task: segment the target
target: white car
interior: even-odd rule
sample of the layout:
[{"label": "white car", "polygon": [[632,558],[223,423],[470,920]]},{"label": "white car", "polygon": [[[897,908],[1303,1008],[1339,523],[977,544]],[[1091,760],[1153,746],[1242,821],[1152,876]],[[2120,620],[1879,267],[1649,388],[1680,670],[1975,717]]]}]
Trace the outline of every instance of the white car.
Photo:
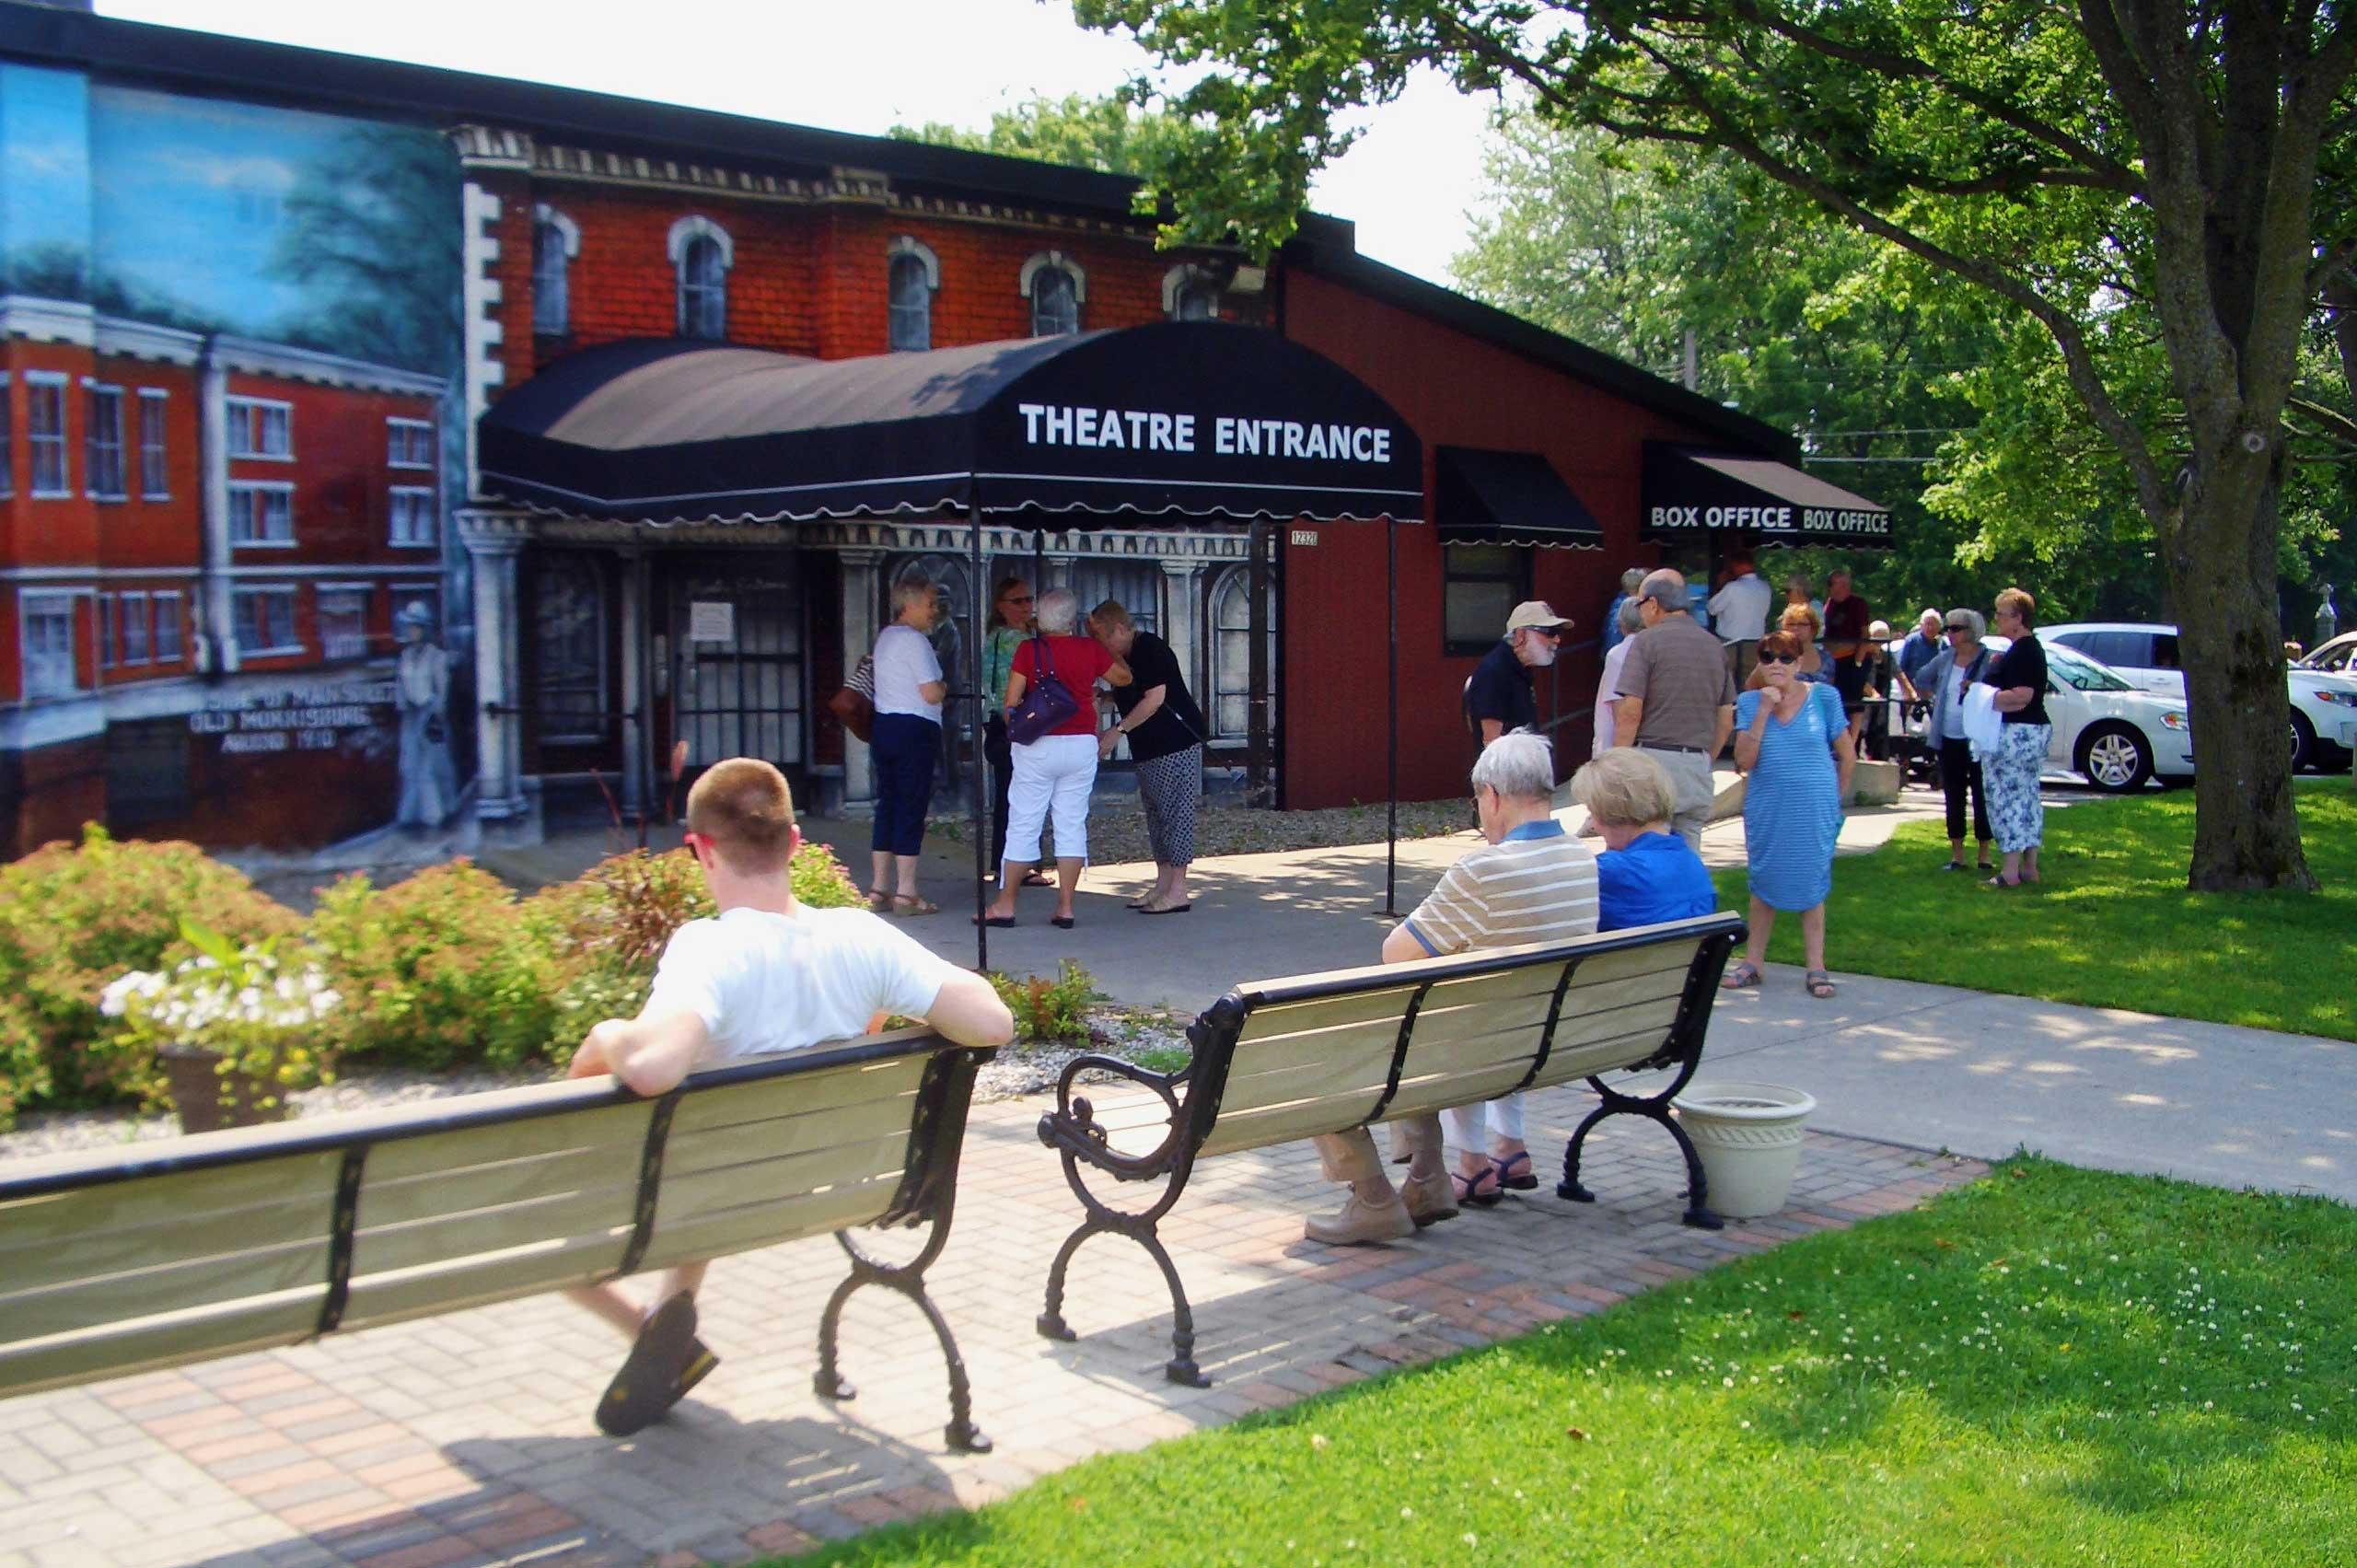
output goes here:
[{"label": "white car", "polygon": [[[2160,623],[2068,623],[2039,629],[2038,634],[2049,647],[2065,646],[2116,670],[2149,692],[2183,701],[2185,693],[2177,629]],[[2357,679],[2303,665],[2293,665],[2286,674],[2292,712],[2290,744],[2293,771],[2311,766],[2326,769],[2345,768],[2357,749]]]},{"label": "white car", "polygon": [[[2190,731],[2185,702],[2155,696],[2138,689],[2125,675],[2050,642],[2047,646],[2049,679],[2045,704],[2051,728],[2048,762],[2051,769],[2081,774],[2097,790],[2121,794],[2140,789],[2155,777],[2175,781],[2190,778],[2195,771]],[[1990,636],[1984,644],[1994,656],[2010,646],[2005,637]]]},{"label": "white car", "polygon": [[2321,645],[2300,660],[2296,668],[2327,673],[2357,675],[2357,631],[2341,633]]}]

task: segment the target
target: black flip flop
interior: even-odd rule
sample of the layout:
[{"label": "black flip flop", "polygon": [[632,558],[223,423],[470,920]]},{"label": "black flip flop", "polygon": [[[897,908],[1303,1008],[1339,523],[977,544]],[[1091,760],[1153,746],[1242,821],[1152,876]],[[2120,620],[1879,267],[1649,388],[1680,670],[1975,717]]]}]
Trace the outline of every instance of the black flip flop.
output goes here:
[{"label": "black flip flop", "polygon": [[692,1297],[683,1290],[664,1303],[644,1324],[628,1357],[599,1400],[596,1412],[597,1425],[610,1437],[629,1436],[661,1417],[717,1365],[717,1358],[696,1338],[697,1315]]},{"label": "black flip flop", "polygon": [[971,918],[974,923],[994,928],[1012,928],[1017,923],[1014,916],[983,916],[978,915]]},{"label": "black flip flop", "polygon": [[1069,916],[1051,916],[1051,924],[1058,928],[1068,930],[1074,928],[1076,922],[1074,917]]}]

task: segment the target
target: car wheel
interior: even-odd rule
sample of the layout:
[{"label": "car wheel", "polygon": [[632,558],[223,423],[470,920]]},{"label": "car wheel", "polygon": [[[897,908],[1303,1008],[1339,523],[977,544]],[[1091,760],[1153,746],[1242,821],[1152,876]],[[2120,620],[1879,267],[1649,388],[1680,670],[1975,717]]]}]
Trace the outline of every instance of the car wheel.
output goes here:
[{"label": "car wheel", "polygon": [[2111,793],[2126,793],[2142,787],[2154,775],[2153,750],[2143,736],[2131,726],[2117,724],[2095,726],[2080,739],[2076,768],[2096,788]]},{"label": "car wheel", "polygon": [[2295,711],[2291,715],[2290,765],[2293,772],[2297,773],[2309,766],[2316,752],[2316,737],[2311,723],[2303,715]]}]

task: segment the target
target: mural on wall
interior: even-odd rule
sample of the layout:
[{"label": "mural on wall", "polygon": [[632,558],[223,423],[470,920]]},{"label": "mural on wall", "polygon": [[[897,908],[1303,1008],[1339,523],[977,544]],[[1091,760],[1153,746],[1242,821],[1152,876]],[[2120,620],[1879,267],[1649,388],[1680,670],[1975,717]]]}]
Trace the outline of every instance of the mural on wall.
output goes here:
[{"label": "mural on wall", "polygon": [[[0,767],[0,844],[19,853],[81,816],[224,845],[350,852],[363,836],[445,834],[465,821],[473,767],[470,597],[451,520],[463,494],[459,173],[453,149],[433,130],[91,82],[74,72],[0,64],[0,282],[12,415],[39,470],[6,499],[16,527],[0,533],[0,566],[87,569],[87,610],[42,624],[39,669],[29,656],[40,604],[17,616],[27,653],[0,698],[20,719],[0,726],[0,749],[75,748]],[[167,725],[186,737],[185,789],[125,788],[129,756],[152,772]],[[44,389],[77,381],[89,392],[70,409]],[[109,804],[116,796],[146,803],[132,820]]]}]

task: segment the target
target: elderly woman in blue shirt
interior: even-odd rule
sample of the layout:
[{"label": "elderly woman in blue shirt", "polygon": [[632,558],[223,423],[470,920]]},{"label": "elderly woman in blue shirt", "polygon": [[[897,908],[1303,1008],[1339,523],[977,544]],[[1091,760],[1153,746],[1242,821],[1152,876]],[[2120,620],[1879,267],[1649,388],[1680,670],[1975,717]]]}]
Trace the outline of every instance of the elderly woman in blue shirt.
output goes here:
[{"label": "elderly woman in blue shirt", "polygon": [[1575,772],[1570,787],[1607,847],[1597,857],[1599,932],[1697,917],[1716,911],[1715,889],[1700,856],[1669,825],[1677,808],[1677,788],[1663,766],[1648,753],[1632,748],[1616,748],[1601,753]]}]

